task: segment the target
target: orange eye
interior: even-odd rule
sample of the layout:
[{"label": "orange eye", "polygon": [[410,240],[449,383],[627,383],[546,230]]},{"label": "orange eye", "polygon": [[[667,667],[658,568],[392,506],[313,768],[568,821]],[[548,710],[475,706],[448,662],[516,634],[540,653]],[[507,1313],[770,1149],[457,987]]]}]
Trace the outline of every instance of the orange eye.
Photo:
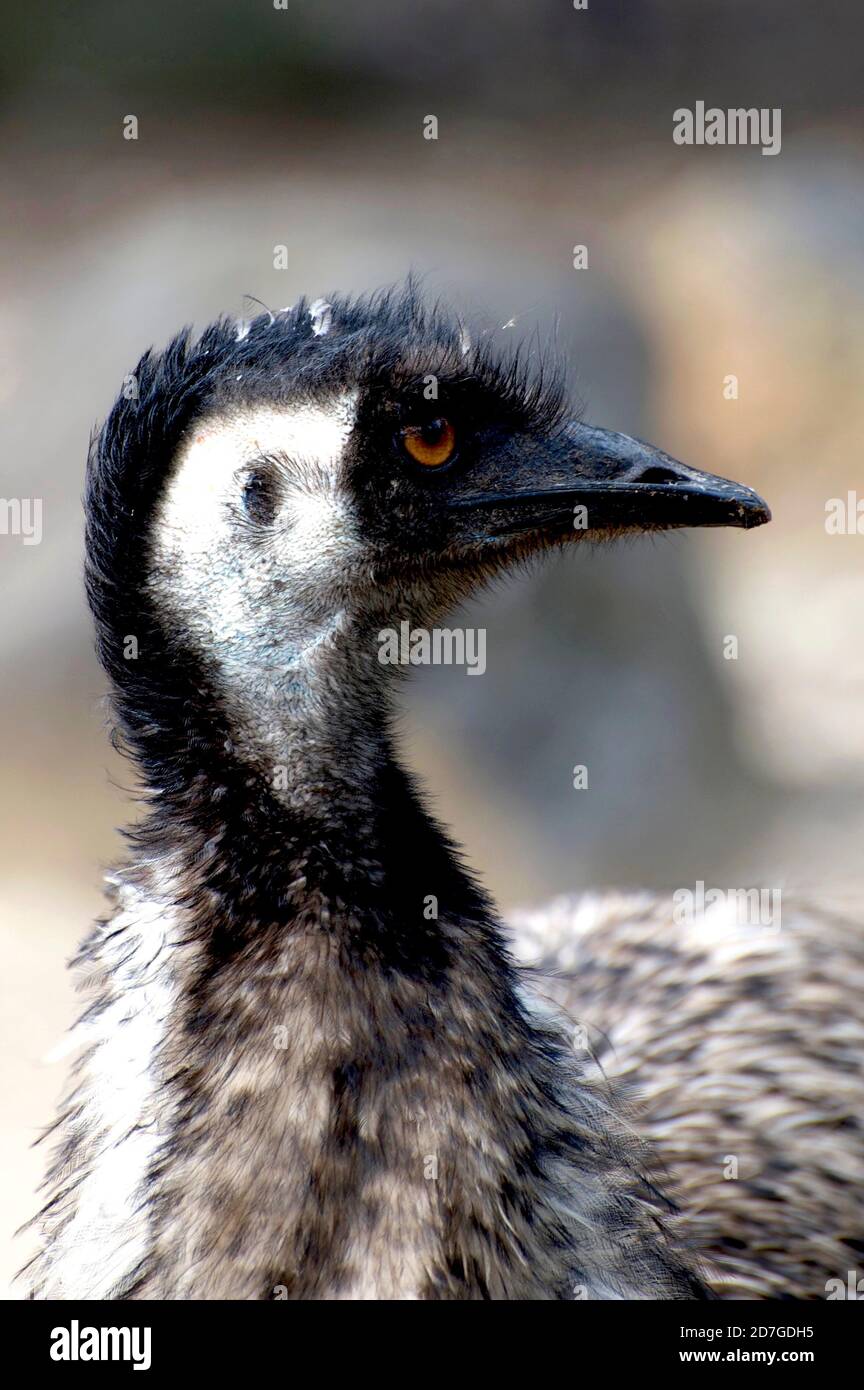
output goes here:
[{"label": "orange eye", "polygon": [[420,425],[405,427],[402,432],[404,446],[409,455],[417,462],[427,467],[439,467],[448,461],[454,453],[456,438],[454,429],[447,419],[439,418]]}]

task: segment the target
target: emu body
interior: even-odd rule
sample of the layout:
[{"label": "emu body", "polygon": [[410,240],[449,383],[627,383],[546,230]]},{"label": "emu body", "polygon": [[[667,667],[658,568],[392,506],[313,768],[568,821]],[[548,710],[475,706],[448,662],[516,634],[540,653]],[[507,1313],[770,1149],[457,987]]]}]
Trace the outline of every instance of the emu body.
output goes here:
[{"label": "emu body", "polygon": [[669,899],[647,894],[609,894],[556,900],[542,909],[513,916],[512,925],[517,956],[534,968],[534,987],[579,1022],[582,1046],[630,1104],[630,1119],[675,1182],[682,1238],[703,1257],[706,1280],[719,1297],[733,1299],[830,1299],[860,1265],[864,1246],[864,1069],[864,923],[844,906],[787,895],[772,927],[745,920],[730,902],[703,907],[682,923]]},{"label": "emu body", "polygon": [[[130,834],[130,860],[113,876],[114,907],[79,955],[93,997],[78,1034],[85,1048],[64,1113],[31,1287],[40,1296],[87,1298],[703,1298],[698,1255],[679,1241],[672,1204],[656,1187],[651,1151],[636,1137],[610,1086],[573,1049],[565,1025],[532,995],[511,959],[497,915],[397,764],[391,732],[391,669],[376,660],[381,628],[432,625],[456,602],[508,566],[586,534],[573,528],[574,507],[587,508],[592,537],[677,525],[759,525],[768,509],[749,489],[689,469],[639,442],[567,419],[560,387],[467,342],[460,325],[424,311],[411,288],[403,295],[311,305],[235,328],[225,320],[138,363],[138,399],[119,399],[91,450],[86,501],[88,590],[120,735],[144,775],[148,813]],[[127,635],[137,637],[137,659],[125,659]]]}]

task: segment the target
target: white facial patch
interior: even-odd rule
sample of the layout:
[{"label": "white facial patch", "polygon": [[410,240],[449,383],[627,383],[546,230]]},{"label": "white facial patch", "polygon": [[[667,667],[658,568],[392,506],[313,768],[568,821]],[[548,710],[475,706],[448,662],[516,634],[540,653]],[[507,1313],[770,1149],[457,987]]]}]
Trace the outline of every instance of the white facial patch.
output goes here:
[{"label": "white facial patch", "polygon": [[[200,421],[183,445],[153,520],[150,585],[161,607],[228,676],[253,686],[270,676],[276,684],[331,627],[339,611],[342,586],[362,552],[343,482],[343,454],[356,414],[356,393],[350,392],[326,404],[284,408],[266,406]],[[259,459],[275,460],[276,510],[272,520],[257,522],[247,513],[243,493]]]}]

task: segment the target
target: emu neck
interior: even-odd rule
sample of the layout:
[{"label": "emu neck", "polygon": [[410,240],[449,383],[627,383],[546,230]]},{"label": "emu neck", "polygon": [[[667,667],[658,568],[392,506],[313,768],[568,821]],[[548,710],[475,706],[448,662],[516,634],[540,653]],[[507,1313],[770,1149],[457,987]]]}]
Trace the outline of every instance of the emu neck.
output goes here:
[{"label": "emu neck", "polygon": [[[285,718],[286,758],[304,778],[302,798],[256,797],[243,760],[233,759],[218,797],[193,796],[175,835],[181,872],[179,941],[171,966],[176,1001],[161,1055],[184,1060],[159,1090],[170,1099],[170,1157],[155,1175],[160,1214],[154,1250],[133,1297],[215,1297],[436,1297],[452,1286],[449,1256],[472,1199],[462,1194],[463,1168],[473,1150],[500,1155],[488,1179],[495,1187],[512,1169],[505,1145],[525,1146],[518,1058],[529,1042],[509,963],[488,905],[418,801],[409,780],[392,758],[383,724],[366,730],[361,759],[328,768],[320,755],[323,730],[301,732]],[[491,1108],[474,1090],[478,1077],[498,1098]],[[337,745],[346,759],[357,747],[349,737]],[[267,1231],[259,1229],[261,1213],[272,1216]]]},{"label": "emu neck", "polygon": [[365,835],[371,827],[360,824],[374,808],[377,779],[382,769],[393,760],[389,727],[390,700],[381,668],[374,659],[373,634],[342,629],[339,620],[302,646],[257,666],[241,663],[238,680],[225,680],[223,701],[228,715],[230,753],[253,772],[256,779],[292,817],[306,818],[312,826],[340,824]]},{"label": "emu neck", "polygon": [[[374,756],[328,782],[332,797],[286,805],[214,724],[186,741],[196,766],[167,785],[133,839],[140,851],[116,877],[117,909],[85,946],[81,960],[101,993],[85,1021],[93,1046],[68,1107],[67,1138],[50,1179],[61,1188],[46,1213],[47,1245],[33,1277],[44,1296],[142,1299],[690,1297],[699,1286],[680,1262],[644,1195],[637,1153],[605,1101],[583,1077],[565,1035],[524,1004],[491,910],[390,755],[383,721],[372,727]],[[353,804],[344,793],[361,764],[369,773]]]}]

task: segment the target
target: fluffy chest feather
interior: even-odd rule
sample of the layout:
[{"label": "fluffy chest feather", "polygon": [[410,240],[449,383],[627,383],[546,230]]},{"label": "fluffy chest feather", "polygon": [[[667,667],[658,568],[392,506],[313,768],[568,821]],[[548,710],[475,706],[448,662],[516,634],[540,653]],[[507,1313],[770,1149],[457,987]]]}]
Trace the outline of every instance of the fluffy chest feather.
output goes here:
[{"label": "fluffy chest feather", "polygon": [[673,1296],[689,1282],[642,1197],[640,1174],[615,1113],[579,1074],[553,1022],[530,1014],[502,983],[502,969],[480,924],[441,921],[442,967],[437,974],[382,964],[374,949],[358,949],[369,924],[306,890],[290,923],[265,924],[217,952],[213,937],[200,930],[181,865],[147,867],[148,890],[119,879],[118,911],[83,952],[98,999],[83,1023],[91,1047],[63,1118],[63,1147],[52,1179],[58,1191],[45,1216],[47,1247],[33,1274],[41,1296],[105,1298],[605,1298]]}]

